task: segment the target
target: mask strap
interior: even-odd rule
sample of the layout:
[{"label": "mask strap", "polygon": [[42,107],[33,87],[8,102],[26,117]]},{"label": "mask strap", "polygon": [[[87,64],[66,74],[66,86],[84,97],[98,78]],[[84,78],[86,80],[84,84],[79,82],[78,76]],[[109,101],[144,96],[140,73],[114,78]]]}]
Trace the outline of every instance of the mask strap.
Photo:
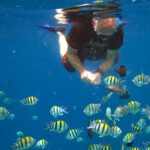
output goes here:
[{"label": "mask strap", "polygon": [[120,22],[120,18],[116,18],[116,24],[115,31],[116,33],[118,26],[119,28]]}]

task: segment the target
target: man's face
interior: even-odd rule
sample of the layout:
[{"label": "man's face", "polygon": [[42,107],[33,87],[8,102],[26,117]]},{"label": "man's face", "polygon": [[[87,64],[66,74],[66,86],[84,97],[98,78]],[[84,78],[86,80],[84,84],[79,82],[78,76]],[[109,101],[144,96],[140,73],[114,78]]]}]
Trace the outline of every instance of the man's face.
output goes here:
[{"label": "man's face", "polygon": [[93,26],[94,30],[97,34],[98,35],[110,36],[113,35],[116,29],[116,27],[117,23],[116,18],[107,18],[101,19],[97,17],[96,16],[93,20]]}]

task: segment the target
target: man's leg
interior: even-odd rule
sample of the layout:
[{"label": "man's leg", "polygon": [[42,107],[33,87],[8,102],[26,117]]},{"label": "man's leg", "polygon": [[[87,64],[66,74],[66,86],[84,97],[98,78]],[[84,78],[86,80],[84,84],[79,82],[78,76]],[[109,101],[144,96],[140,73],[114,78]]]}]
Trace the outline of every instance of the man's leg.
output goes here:
[{"label": "man's leg", "polygon": [[60,53],[61,58],[63,58],[63,57],[67,52],[68,46],[64,33],[61,32],[57,32],[58,37],[59,41]]}]

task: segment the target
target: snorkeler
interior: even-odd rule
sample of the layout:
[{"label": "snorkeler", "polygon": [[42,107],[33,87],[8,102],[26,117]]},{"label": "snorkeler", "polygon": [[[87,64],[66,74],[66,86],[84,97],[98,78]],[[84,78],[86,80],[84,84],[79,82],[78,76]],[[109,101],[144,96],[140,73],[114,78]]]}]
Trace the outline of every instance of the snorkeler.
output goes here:
[{"label": "snorkeler", "polygon": [[[65,39],[64,31],[65,33],[65,28],[63,27],[58,27],[54,28],[47,24],[45,25],[40,25],[40,27],[56,33],[58,35],[60,47],[60,54],[63,61],[63,65],[66,69],[69,72],[73,72],[77,71],[80,75],[82,80],[88,82],[89,82],[95,85],[100,84],[102,76],[111,69],[113,65],[118,58],[119,54],[118,49],[122,46],[123,42],[123,31],[122,26],[120,22],[120,18],[118,17],[111,17],[107,18],[95,17],[89,19],[88,16],[82,16],[74,21],[69,33]],[[85,60],[91,60],[95,61],[100,59],[104,60],[103,61],[102,64],[96,69],[94,73],[86,69],[83,64]]]}]

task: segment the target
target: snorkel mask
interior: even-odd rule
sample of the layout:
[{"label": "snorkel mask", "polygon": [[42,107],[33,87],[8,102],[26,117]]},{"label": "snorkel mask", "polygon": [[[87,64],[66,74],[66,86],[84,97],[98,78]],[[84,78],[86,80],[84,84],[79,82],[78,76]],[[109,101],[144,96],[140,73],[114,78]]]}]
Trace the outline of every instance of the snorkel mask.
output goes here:
[{"label": "snorkel mask", "polygon": [[120,24],[120,18],[113,18],[99,19],[98,17],[94,17],[96,18],[93,18],[93,26],[94,30],[98,36],[100,36],[105,39],[105,38],[107,39],[114,35],[115,32],[117,32],[117,29]]}]

